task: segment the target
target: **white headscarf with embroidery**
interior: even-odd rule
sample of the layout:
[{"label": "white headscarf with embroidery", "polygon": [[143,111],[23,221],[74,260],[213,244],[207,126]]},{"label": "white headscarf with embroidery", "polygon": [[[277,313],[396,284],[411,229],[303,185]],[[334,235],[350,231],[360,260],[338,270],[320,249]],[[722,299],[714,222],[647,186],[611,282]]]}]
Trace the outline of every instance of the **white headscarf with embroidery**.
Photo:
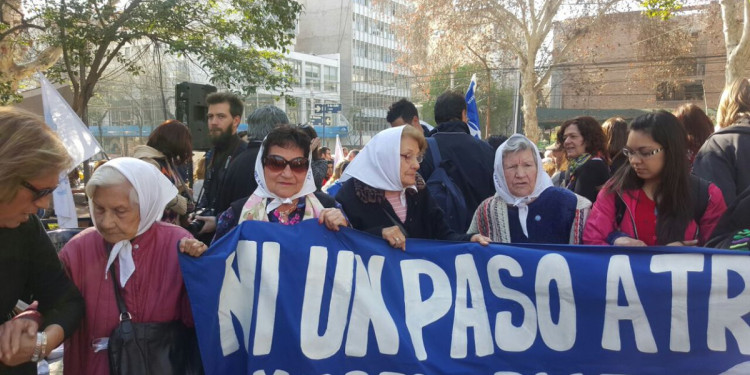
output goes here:
[{"label": "white headscarf with embroidery", "polygon": [[410,124],[386,129],[380,132],[371,139],[349,165],[340,179],[341,183],[353,177],[374,188],[386,191],[401,191],[401,203],[406,205],[405,192],[407,188],[416,189],[415,185],[404,187],[401,181],[401,150],[401,138],[404,127]]},{"label": "white headscarf with embroidery", "polygon": [[[544,170],[537,146],[522,134],[514,134],[497,149],[494,164],[494,183],[496,190],[496,196],[500,197],[503,201],[518,208],[520,224],[524,234],[528,237],[527,225],[528,211],[528,204],[541,195],[544,190],[553,186],[551,179]],[[511,193],[504,175],[503,162],[503,154],[506,150],[510,141],[523,141],[532,147],[525,149],[531,151],[535,159],[537,172],[536,184],[531,194],[523,197],[517,197]]]},{"label": "white headscarf with embroidery", "polygon": [[[121,157],[109,161],[94,172],[94,176],[99,170],[114,169],[127,179],[132,186],[138,196],[140,219],[136,237],[147,231],[154,223],[162,218],[166,205],[176,196],[178,192],[174,185],[153,165],[138,159],[127,157]],[[117,257],[119,261],[119,278],[123,288],[135,270],[135,265],[133,259],[131,240],[122,240],[113,245],[105,270],[105,279],[108,269]],[[95,208],[91,197],[89,197],[89,208],[94,227],[96,223],[94,212]]]}]

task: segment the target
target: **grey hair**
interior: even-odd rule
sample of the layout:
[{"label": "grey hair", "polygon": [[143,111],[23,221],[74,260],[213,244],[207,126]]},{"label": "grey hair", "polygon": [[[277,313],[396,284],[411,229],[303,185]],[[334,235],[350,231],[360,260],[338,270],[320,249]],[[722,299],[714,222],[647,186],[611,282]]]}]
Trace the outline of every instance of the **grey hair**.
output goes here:
[{"label": "grey hair", "polygon": [[115,168],[102,166],[95,171],[86,185],[85,190],[87,196],[92,200],[96,189],[99,187],[110,187],[125,184],[130,186],[129,200],[132,205],[139,205],[139,198],[135,189],[123,174]]},{"label": "grey hair", "polygon": [[[530,150],[534,154],[534,146],[532,142],[524,137],[512,137],[503,144],[503,150],[502,155],[504,159],[506,155],[513,153],[521,151]],[[537,159],[538,155],[534,155],[534,160],[536,166],[539,167]]]},{"label": "grey hair", "polygon": [[248,137],[257,140],[262,140],[274,129],[282,125],[288,125],[289,121],[287,116],[284,111],[277,107],[272,105],[268,105],[257,109],[250,114],[247,118],[248,130]]}]

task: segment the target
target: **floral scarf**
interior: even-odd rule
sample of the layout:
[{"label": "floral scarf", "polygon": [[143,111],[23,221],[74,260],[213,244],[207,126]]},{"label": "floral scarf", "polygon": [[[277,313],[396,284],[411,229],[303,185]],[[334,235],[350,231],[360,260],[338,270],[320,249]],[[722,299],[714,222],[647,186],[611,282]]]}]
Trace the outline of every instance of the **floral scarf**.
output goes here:
[{"label": "floral scarf", "polygon": [[[263,198],[257,195],[253,194],[248,199],[243,207],[238,223],[239,224],[247,220],[269,222],[268,213],[267,215],[266,208],[267,202],[270,198]],[[318,218],[321,212],[324,208],[318,199],[314,196],[313,192],[304,196],[306,200],[304,218],[301,220],[305,220],[313,218]]]},{"label": "floral scarf", "polygon": [[575,171],[587,162],[592,156],[590,153],[584,153],[576,158],[567,160],[569,163],[567,173],[570,179],[566,185],[566,188],[570,190],[575,183],[576,180]]}]

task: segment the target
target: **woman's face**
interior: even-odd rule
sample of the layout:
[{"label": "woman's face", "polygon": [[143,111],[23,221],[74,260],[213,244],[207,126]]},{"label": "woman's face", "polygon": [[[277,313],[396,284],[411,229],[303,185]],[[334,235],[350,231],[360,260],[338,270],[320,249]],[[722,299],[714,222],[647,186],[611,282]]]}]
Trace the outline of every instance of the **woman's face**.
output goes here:
[{"label": "woman's face", "polygon": [[538,168],[536,164],[536,159],[531,149],[527,149],[510,153],[503,156],[503,172],[509,191],[514,196],[519,197],[525,197],[531,195],[534,190],[537,178]]},{"label": "woman's face", "polygon": [[418,142],[410,137],[401,138],[400,151],[400,177],[402,186],[406,187],[411,186],[416,184],[416,175],[420,165],[417,158],[421,155],[420,152]]},{"label": "woman's face", "polygon": [[[34,201],[34,192],[29,188],[24,186],[20,186],[14,199],[6,203],[0,203],[0,228],[16,228],[22,223],[28,221],[30,214],[35,214],[40,209],[46,209],[49,205],[52,195],[48,194]],[[52,172],[41,177],[31,179],[26,182],[37,190],[54,189],[58,183],[58,173]]]},{"label": "woman's face", "polygon": [[665,154],[663,151],[663,146],[655,141],[650,134],[642,131],[630,131],[626,145],[629,154],[628,159],[637,176],[646,181],[656,179],[660,179],[665,162]]},{"label": "woman's face", "polygon": [[580,132],[579,128],[576,124],[572,124],[567,126],[563,134],[563,147],[566,153],[567,159],[573,159],[578,157],[585,153],[586,149],[586,144],[584,139]]},{"label": "woman's face", "polygon": [[[268,160],[264,166],[264,172],[266,185],[270,192],[281,198],[288,198],[296,194],[302,189],[308,170],[307,165],[303,168],[292,169],[290,165],[284,165],[282,169],[275,167]],[[300,158],[304,159],[303,150],[298,147],[285,148],[278,146],[270,146],[268,153],[268,158],[273,158],[280,161],[283,159],[288,162]]]},{"label": "woman's face", "polygon": [[118,185],[103,187],[97,187],[94,192],[92,200],[95,225],[98,231],[107,243],[114,244],[123,240],[131,240],[136,236],[140,220],[140,214],[139,205],[130,202],[130,193],[133,188],[131,184],[126,182]]}]

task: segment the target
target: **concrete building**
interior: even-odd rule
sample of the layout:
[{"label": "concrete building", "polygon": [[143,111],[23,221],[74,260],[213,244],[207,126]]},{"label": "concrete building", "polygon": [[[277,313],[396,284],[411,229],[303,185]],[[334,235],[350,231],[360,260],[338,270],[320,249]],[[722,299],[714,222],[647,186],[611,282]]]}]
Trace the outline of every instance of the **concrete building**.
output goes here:
[{"label": "concrete building", "polygon": [[[724,85],[724,67],[726,60],[718,3],[712,3],[705,6],[681,10],[669,21],[648,18],[640,12],[619,13],[608,15],[603,27],[589,32],[574,44],[568,61],[555,67],[551,79],[550,108],[573,109],[673,109],[684,103],[694,103],[704,108],[716,108]],[[566,26],[565,22],[556,24],[555,35],[561,35],[560,29]]]},{"label": "concrete building", "polygon": [[371,133],[384,129],[388,126],[385,120],[387,108],[391,103],[403,97],[410,98],[409,77],[393,63],[403,47],[398,45],[394,31],[396,17],[405,12],[406,4],[404,0],[303,0],[304,11],[300,17],[298,34],[296,39],[295,52],[318,55],[338,54],[340,58],[340,94],[344,115],[348,118],[354,129],[362,132]]}]

